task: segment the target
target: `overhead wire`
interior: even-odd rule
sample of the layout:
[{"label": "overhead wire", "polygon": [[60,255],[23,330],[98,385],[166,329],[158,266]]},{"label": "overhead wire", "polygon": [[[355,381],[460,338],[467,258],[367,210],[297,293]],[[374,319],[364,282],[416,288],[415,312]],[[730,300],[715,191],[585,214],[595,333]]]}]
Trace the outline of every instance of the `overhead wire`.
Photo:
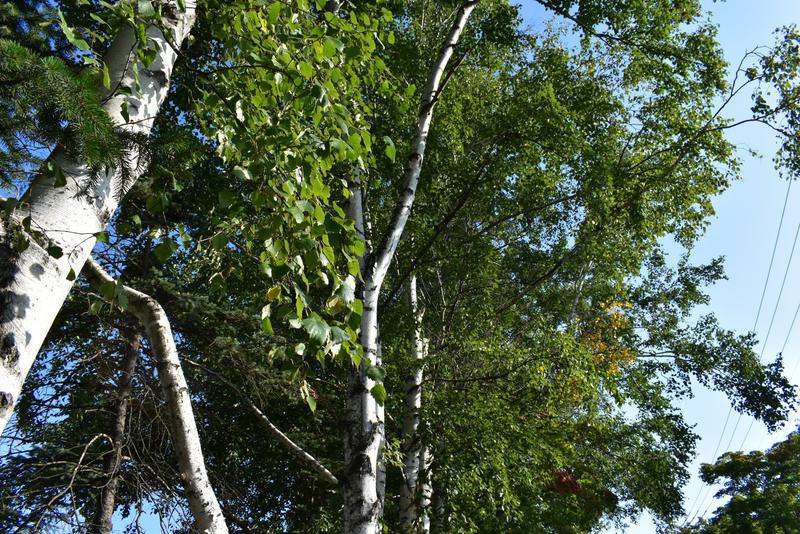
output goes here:
[{"label": "overhead wire", "polygon": [[[794,238],[792,247],[778,295],[778,297],[774,308],[766,335],[763,343],[761,352],[759,357],[759,361],[763,360],[763,357],[780,303],[785,285],[792,262],[798,239],[798,235],[800,235],[800,223],[798,223],[797,229]],[[753,418],[750,423],[743,439],[739,447],[739,450],[743,450],[744,444],[752,429],[755,419]],[[730,442],[727,449],[730,450]],[[734,427],[734,435],[735,433],[736,427]],[[733,439],[733,434],[731,437],[731,442]],[[739,419],[741,419],[741,415],[740,413]]]},{"label": "overhead wire", "polygon": [[[756,315],[751,331],[755,332],[758,324],[770,278],[781,233],[784,222],[786,210],[790,194],[792,184],[792,180],[788,180],[788,182],[778,227],[772,250],[771,256]],[[690,507],[686,517],[681,526],[689,525],[698,514],[702,508],[712,489],[712,485],[701,485]],[[712,457],[712,461],[716,460],[718,452],[733,411],[733,405],[731,405],[726,416],[725,421]],[[728,450],[738,427],[741,418],[741,414],[739,414],[731,434],[731,437],[726,448]],[[800,232],[800,225],[798,225],[798,232],[796,232],[792,252],[793,255],[798,236]],[[774,320],[775,314],[774,311],[768,331],[767,337],[768,337]],[[785,273],[778,299],[780,302],[780,298],[786,278]],[[705,488],[706,492],[704,496],[700,501],[698,506],[698,499]],[[760,357],[763,357],[764,349],[766,345],[766,339],[765,339]],[[704,516],[708,509],[699,516]],[[789,262],[791,264],[791,255]],[[797,310],[800,311],[800,305]],[[690,512],[695,509],[694,513]]]}]

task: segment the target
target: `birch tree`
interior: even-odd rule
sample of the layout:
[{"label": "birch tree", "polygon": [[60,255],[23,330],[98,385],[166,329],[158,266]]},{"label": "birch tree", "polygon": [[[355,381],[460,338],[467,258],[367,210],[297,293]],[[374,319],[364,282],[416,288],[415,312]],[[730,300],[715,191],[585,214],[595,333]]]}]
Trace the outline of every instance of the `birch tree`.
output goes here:
[{"label": "birch tree", "polygon": [[[430,92],[429,66],[464,13],[448,3],[393,3],[394,17],[344,2],[334,15],[323,4],[215,5],[201,17],[156,130],[159,146],[149,173],[133,187],[110,234],[97,252],[122,278],[105,289],[118,306],[125,285],[159,297],[185,362],[210,479],[223,495],[230,529],[306,532],[342,532],[342,504],[348,526],[366,517],[356,529],[425,530],[448,532],[589,530],[608,520],[627,521],[646,509],[665,527],[680,514],[680,492],[696,437],[673,407],[695,379],[723,392],[742,410],[779,426],[793,397],[778,360],[761,365],[752,350],[752,338],[728,331],[711,316],[695,321],[691,309],[706,302],[702,287],[722,277],[720,261],[697,267],[682,259],[672,266],[657,243],[667,234],[688,247],[701,235],[714,198],[736,174],[736,159],[712,99],[729,91],[713,34],[694,3],[609,7],[599,2],[545,2],[561,29],[526,33],[507,4],[487,1],[473,11],[435,92]],[[15,453],[0,460],[3,486],[0,525],[16,525],[68,488],[51,525],[66,525],[71,499],[94,513],[99,453],[97,426],[81,418],[84,405],[107,406],[101,384],[88,369],[42,367],[22,399]],[[153,499],[163,511],[182,499],[162,487],[181,485],[166,457],[173,452],[158,423],[168,415],[152,399],[152,357],[144,349],[128,453],[120,472],[120,508]],[[80,360],[103,349],[113,327],[79,328],[87,306],[96,322],[116,317],[87,289],[66,310],[45,361],[72,353]],[[46,420],[40,398],[48,387],[61,390],[63,422]],[[47,482],[31,473],[49,457],[68,466]],[[351,440],[343,463],[340,436],[342,420],[362,443]],[[151,458],[137,453],[139,443],[162,444]],[[137,275],[137,253],[155,266]],[[405,173],[395,163],[395,155],[411,153]],[[192,139],[179,149],[166,142],[170,137]],[[769,83],[767,74],[755,71],[752,83]],[[427,339],[422,375],[418,345]],[[21,440],[44,447],[25,451]],[[153,420],[146,433],[135,422]]]},{"label": "birch tree", "polygon": [[404,409],[402,434],[403,472],[403,483],[400,489],[400,525],[404,532],[430,533],[430,521],[428,508],[430,504],[430,462],[428,445],[422,443],[422,438],[419,431],[422,403],[422,389],[424,373],[424,363],[427,353],[427,340],[423,337],[422,326],[424,311],[419,304],[417,293],[417,278],[412,274],[409,284],[409,296],[414,325],[413,356],[415,367],[406,381],[403,404]]},{"label": "birch tree", "polygon": [[[119,294],[127,303],[127,307],[136,317],[145,331],[158,361],[159,378],[168,407],[174,441],[182,478],[191,510],[196,522],[196,528],[202,533],[227,533],[228,529],[216,496],[209,481],[188,388],[182,369],[169,320],[161,306],[150,296],[123,285]],[[86,268],[87,275],[98,289],[117,285],[116,281],[89,257]]]},{"label": "birch tree", "polygon": [[[363,352],[361,360],[353,372],[347,406],[345,461],[347,465],[344,486],[345,503],[344,528],[346,532],[370,534],[377,532],[382,514],[383,497],[378,478],[381,447],[384,439],[384,424],[383,405],[385,390],[375,374],[381,363],[378,359],[379,346],[378,305],[382,285],[412,209],[436,102],[440,95],[445,71],[471,15],[479,2],[475,1],[462,4],[434,62],[422,93],[416,129],[400,195],[394,206],[394,213],[387,229],[376,248],[364,261],[362,294],[363,310],[359,338]],[[363,208],[355,207],[357,213],[363,213]]]},{"label": "birch tree", "polygon": [[[137,146],[132,144],[124,153],[125,162],[97,172],[82,161],[70,161],[62,148],[56,147],[49,161],[59,170],[56,174],[41,172],[31,184],[24,203],[1,226],[3,276],[2,301],[3,319],[0,325],[2,360],[0,367],[0,432],[6,426],[23,383],[53,321],[96,241],[96,235],[103,231],[116,210],[123,193],[140,174],[145,164]],[[126,25],[121,28],[104,57],[104,63],[108,77],[106,100],[103,107],[116,127],[127,134],[147,137],[169,88],[169,80],[181,45],[188,35],[195,18],[195,1],[180,6],[176,3],[165,3],[160,23],[147,22],[144,31],[147,42],[141,43],[133,28]],[[137,53],[141,46],[155,53],[151,60],[139,72]],[[19,235],[23,235],[25,247],[15,245]]]}]

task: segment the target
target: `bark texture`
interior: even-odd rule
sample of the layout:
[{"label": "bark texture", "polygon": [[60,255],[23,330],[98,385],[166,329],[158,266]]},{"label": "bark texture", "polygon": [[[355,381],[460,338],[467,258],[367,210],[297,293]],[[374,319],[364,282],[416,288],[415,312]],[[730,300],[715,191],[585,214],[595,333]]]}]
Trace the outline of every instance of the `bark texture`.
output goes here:
[{"label": "bark texture", "polygon": [[423,363],[427,353],[427,342],[422,333],[422,324],[423,312],[418,301],[416,276],[412,275],[409,284],[410,303],[414,321],[413,354],[415,365],[406,382],[404,389],[404,409],[402,430],[403,478],[400,494],[400,524],[402,532],[427,534],[430,529],[427,511],[429,496],[425,496],[428,486],[425,482],[429,475],[426,471],[429,467],[428,449],[423,446],[419,431],[422,402],[422,386],[424,375]]},{"label": "bark texture", "polygon": [[[363,356],[359,366],[351,371],[349,395],[346,403],[345,472],[343,477],[344,507],[344,531],[348,534],[376,534],[380,532],[383,509],[383,482],[381,454],[384,442],[384,419],[383,406],[377,402],[371,392],[376,384],[367,374],[368,369],[379,364],[379,340],[378,307],[381,288],[412,208],[434,110],[442,89],[442,79],[457,44],[478,1],[470,1],[462,4],[428,76],[422,97],[415,134],[405,172],[402,192],[397,201],[390,223],[380,244],[374,253],[370,252],[362,266],[363,285],[361,291],[363,310],[359,340],[363,350]],[[357,191],[350,200],[350,214],[360,235],[364,237],[363,200],[361,193]]]},{"label": "bark texture", "polygon": [[132,332],[126,332],[126,352],[122,365],[121,376],[117,391],[117,407],[115,417],[114,427],[111,433],[112,439],[112,450],[104,459],[104,471],[107,477],[106,485],[102,489],[99,505],[92,527],[92,532],[99,534],[110,534],[112,530],[112,520],[115,507],[116,497],[119,480],[118,472],[122,457],[122,451],[126,433],[127,414],[131,396],[133,379],[140,349],[140,341],[138,333]]},{"label": "bark texture", "polygon": [[[67,160],[59,148],[54,150],[50,160],[64,171],[68,184],[55,188],[54,178],[42,173],[30,184],[30,208],[13,216],[8,226],[0,223],[0,433],[5,428],[28,372],[45,338],[73,283],[67,279],[70,272],[79,273],[96,241],[94,235],[106,227],[124,193],[139,175],[146,161],[135,146],[126,152],[128,179],[123,181],[123,174],[118,167],[95,175],[83,162]],[[103,106],[119,129],[130,134],[149,135],[157,113],[168,92],[170,78],[177,55],[173,46],[179,47],[187,36],[195,18],[195,2],[187,0],[185,12],[179,11],[176,2],[169,1],[164,7],[160,28],[151,25],[147,30],[150,46],[157,46],[157,57],[148,69],[139,68],[139,87],[134,82],[133,67],[137,44],[133,30],[126,26],[116,37],[105,58],[113,88],[130,88],[131,95],[116,93],[110,95]],[[13,232],[23,231],[18,220],[30,216],[30,228],[44,236],[38,241],[30,237],[28,248],[21,252],[15,250]],[[47,252],[45,242],[59,247],[64,253],[60,258],[53,257]],[[122,116],[122,102],[127,102],[129,123]]]},{"label": "bark texture", "polygon": [[[369,391],[376,383],[365,374],[369,365],[376,365],[378,360],[378,336],[377,321],[371,320],[367,310],[370,306],[377,306],[377,294],[361,286],[361,295],[364,305],[359,337],[364,353],[361,365],[352,369],[349,381],[349,394],[346,405],[345,472],[342,478],[342,487],[345,500],[344,513],[344,533],[378,533],[383,501],[379,497],[380,450],[382,446],[384,429],[383,410]],[[354,221],[357,234],[365,241],[363,194],[358,183],[348,203],[348,215]],[[360,270],[364,271],[365,263],[362,258]]]},{"label": "bark texture", "polygon": [[[168,406],[169,418],[180,471],[190,508],[198,531],[209,534],[226,534],[228,529],[220,506],[209,480],[191,403],[189,391],[180,362],[169,320],[164,310],[156,300],[143,293],[125,286],[123,291],[128,301],[127,309],[138,319],[145,331],[156,359],[161,387]],[[90,258],[86,262],[85,274],[92,284],[98,286],[115,280]]]}]

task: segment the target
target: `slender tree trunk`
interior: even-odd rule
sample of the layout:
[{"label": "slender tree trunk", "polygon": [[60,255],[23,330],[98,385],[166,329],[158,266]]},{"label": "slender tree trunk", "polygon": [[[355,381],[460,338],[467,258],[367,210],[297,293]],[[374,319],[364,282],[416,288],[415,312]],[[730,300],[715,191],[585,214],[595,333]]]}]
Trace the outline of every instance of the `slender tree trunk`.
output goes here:
[{"label": "slender tree trunk", "polygon": [[[169,320],[164,310],[156,300],[143,293],[125,286],[123,291],[128,301],[128,311],[135,315],[144,328],[157,362],[159,380],[167,403],[173,439],[180,471],[190,508],[199,532],[211,534],[226,534],[228,530],[218,501],[208,478],[188,388],[182,369]],[[94,286],[115,281],[98,265],[90,257],[86,263],[86,275]]]},{"label": "slender tree trunk", "polygon": [[432,501],[433,490],[432,481],[433,473],[432,469],[433,463],[433,458],[430,449],[427,445],[422,445],[419,452],[420,478],[418,478],[419,494],[419,503],[418,507],[419,513],[419,534],[429,534],[431,530],[430,510]]},{"label": "slender tree trunk", "polygon": [[421,488],[418,484],[421,478],[421,470],[426,467],[423,462],[427,462],[427,449],[422,446],[418,431],[420,423],[420,412],[422,405],[423,362],[426,355],[426,342],[422,334],[422,321],[423,313],[418,304],[416,275],[412,275],[409,284],[410,302],[414,325],[413,347],[414,367],[406,382],[404,390],[404,410],[402,430],[403,480],[400,493],[400,525],[403,533],[426,532],[424,526]]},{"label": "slender tree trunk", "polygon": [[[15,213],[7,225],[0,223],[0,433],[5,428],[28,372],[45,338],[73,283],[68,275],[79,272],[95,244],[95,234],[105,229],[125,191],[139,175],[146,163],[136,147],[127,151],[125,158],[130,165],[128,183],[123,183],[121,169],[114,168],[93,177],[90,169],[80,161],[68,161],[59,147],[51,155],[51,161],[63,170],[67,178],[66,186],[55,187],[54,178],[40,172],[29,188],[30,200],[23,213]],[[150,46],[156,46],[157,56],[148,69],[139,68],[139,87],[134,82],[133,66],[138,42],[133,30],[126,26],[118,34],[105,57],[113,88],[129,88],[132,94],[126,95],[118,91],[108,97],[104,107],[115,124],[124,132],[148,135],[160,107],[168,92],[171,73],[177,56],[173,46],[179,47],[187,36],[195,18],[195,1],[189,0],[183,13],[173,1],[165,5],[159,28],[152,24],[147,30]],[[15,232],[25,232],[19,220],[30,216],[30,228],[43,235],[43,241],[28,237],[29,247],[20,253],[15,246]],[[50,255],[45,248],[55,245],[64,253],[58,259]],[[123,102],[127,102],[130,122],[126,122],[121,111]]]},{"label": "slender tree trunk", "polygon": [[[344,533],[349,534],[375,534],[379,533],[383,509],[383,495],[380,487],[379,458],[384,441],[384,417],[382,404],[377,403],[371,391],[377,383],[367,375],[367,370],[378,364],[378,307],[381,288],[412,208],[435,106],[441,92],[444,72],[470,16],[479,1],[468,1],[461,6],[428,76],[420,107],[417,125],[404,178],[404,185],[388,227],[380,245],[374,253],[370,252],[361,270],[364,281],[362,289],[363,311],[359,341],[363,350],[363,356],[359,366],[351,372],[349,393],[346,404],[345,473],[343,477],[344,507]],[[364,237],[363,212],[363,199],[360,192],[350,200],[351,216],[356,224],[356,229]]]},{"label": "slender tree trunk", "polygon": [[121,463],[123,444],[126,434],[126,426],[128,409],[132,392],[132,384],[140,349],[140,339],[137,332],[125,332],[126,353],[123,360],[120,379],[117,391],[117,407],[114,425],[112,433],[113,445],[112,451],[104,458],[104,469],[107,479],[106,484],[102,489],[101,497],[92,529],[95,534],[110,534],[112,530],[112,519],[115,508],[116,496],[119,480],[118,470]]}]

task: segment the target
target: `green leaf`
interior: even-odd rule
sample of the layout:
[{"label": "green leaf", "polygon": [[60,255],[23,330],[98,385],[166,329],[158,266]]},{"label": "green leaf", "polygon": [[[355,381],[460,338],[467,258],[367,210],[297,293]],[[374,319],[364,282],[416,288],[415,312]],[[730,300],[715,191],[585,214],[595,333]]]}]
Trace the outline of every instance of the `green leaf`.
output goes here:
[{"label": "green leaf", "polygon": [[274,333],[271,321],[269,317],[263,317],[261,321],[261,330],[265,333],[269,335],[271,335]]},{"label": "green leaf", "polygon": [[326,36],[323,42],[323,53],[326,58],[331,58],[337,55],[337,52],[344,49],[344,44],[338,39],[334,37],[330,36]]},{"label": "green leaf", "polygon": [[178,245],[176,241],[170,240],[166,240],[161,243],[153,249],[153,254],[159,263],[164,263],[172,254],[178,250]]},{"label": "green leaf", "polygon": [[129,124],[130,120],[128,105],[128,101],[127,100],[123,100],[121,104],[120,113],[125,122]]},{"label": "green leaf", "polygon": [[108,281],[100,285],[99,290],[102,297],[108,301],[112,301],[116,294],[116,290],[117,286],[116,282],[112,281]]},{"label": "green leaf", "polygon": [[148,212],[155,215],[161,212],[165,209],[168,204],[168,200],[166,196],[162,193],[158,194],[154,194],[147,197],[146,203],[146,207]]},{"label": "green leaf", "polygon": [[63,255],[63,250],[58,245],[50,244],[46,249],[47,253],[52,257],[56,259],[61,258]]},{"label": "green leaf", "polygon": [[396,152],[396,148],[392,139],[388,136],[384,136],[383,139],[386,144],[384,151],[388,158],[393,162],[395,162]]},{"label": "green leaf", "polygon": [[295,222],[299,224],[303,222],[304,218],[304,214],[301,208],[297,206],[290,206],[287,210],[294,218]]},{"label": "green leaf", "polygon": [[156,14],[156,10],[150,0],[138,0],[138,13],[141,17],[146,19],[152,17]]},{"label": "green leaf", "polygon": [[212,237],[212,248],[216,250],[221,250],[225,248],[228,244],[229,240],[226,234],[222,233],[218,233]]},{"label": "green leaf", "polygon": [[94,236],[97,241],[97,242],[104,243],[109,243],[110,241],[110,236],[108,231],[102,231],[94,234]]},{"label": "green leaf", "polygon": [[60,18],[59,26],[69,42],[74,46],[82,50],[88,50],[91,48],[86,41],[76,36],[74,30],[70,28],[67,24],[62,12],[59,9],[58,13]]},{"label": "green leaf", "polygon": [[281,285],[275,285],[267,291],[266,297],[270,302],[279,300],[281,296]]},{"label": "green leaf", "polygon": [[70,268],[70,270],[67,275],[66,278],[68,281],[74,281],[76,278],[76,274],[74,270],[75,269]]},{"label": "green leaf", "polygon": [[282,2],[276,1],[269,6],[267,14],[267,20],[268,24],[273,25],[277,22],[279,17],[282,5]]},{"label": "green leaf", "polygon": [[322,345],[328,338],[330,333],[330,328],[328,324],[317,315],[313,313],[313,315],[303,320],[302,323],[304,328],[309,335],[311,339]]},{"label": "green leaf", "polygon": [[246,180],[248,181],[252,180],[252,176],[249,170],[237,165],[233,169],[233,174],[238,178],[242,180]]},{"label": "green leaf", "polygon": [[352,278],[348,278],[343,281],[336,290],[334,294],[342,299],[348,305],[355,302],[355,282]]},{"label": "green leaf", "polygon": [[351,341],[351,336],[344,330],[336,326],[332,326],[330,333],[330,339],[335,343],[342,343],[346,342]]},{"label": "green leaf", "polygon": [[313,66],[309,63],[304,61],[298,62],[298,69],[302,76],[306,79],[310,79],[313,75],[314,71]]},{"label": "green leaf", "polygon": [[385,370],[378,366],[371,365],[366,370],[366,376],[373,380],[377,382],[383,382],[385,375]]},{"label": "green leaf", "polygon": [[124,310],[128,307],[128,300],[125,294],[123,285],[121,282],[117,281],[116,287],[116,291],[115,295],[116,301],[119,307]]},{"label": "green leaf", "polygon": [[383,406],[386,399],[387,395],[384,385],[379,383],[371,388],[370,392],[377,403],[381,406]]},{"label": "green leaf", "polygon": [[218,202],[219,206],[223,209],[227,208],[233,204],[235,200],[235,196],[234,193],[228,190],[223,190],[218,193]]},{"label": "green leaf", "polygon": [[110,80],[110,76],[107,65],[104,62],[103,67],[103,87],[110,90],[111,84]]},{"label": "green leaf", "polygon": [[309,395],[306,396],[306,401],[308,405],[312,412],[316,412],[317,402],[315,398],[309,394]]}]

